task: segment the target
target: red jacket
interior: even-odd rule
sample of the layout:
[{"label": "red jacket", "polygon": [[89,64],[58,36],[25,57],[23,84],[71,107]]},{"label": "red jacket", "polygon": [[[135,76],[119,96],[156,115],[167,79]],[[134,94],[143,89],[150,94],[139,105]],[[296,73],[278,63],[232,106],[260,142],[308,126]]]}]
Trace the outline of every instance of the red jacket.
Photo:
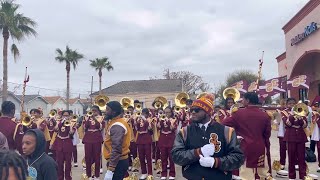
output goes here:
[{"label": "red jacket", "polygon": [[245,108],[241,108],[237,111],[233,112],[232,116],[226,118],[222,123],[227,126],[234,127],[237,135],[243,137],[243,139],[241,142],[241,148],[245,154],[246,160],[246,167],[250,168],[265,167],[264,160],[266,152],[266,148],[268,145],[271,134],[271,119],[266,112],[263,111],[256,106],[249,106]]},{"label": "red jacket", "polygon": [[172,125],[171,120],[172,120],[170,117],[170,120],[162,120],[159,122],[158,123],[158,128],[160,131],[160,135],[158,143],[158,147],[173,147],[173,145],[176,133],[175,134],[177,127],[177,119]]},{"label": "red jacket", "polygon": [[13,121],[12,121],[10,117],[8,117],[2,116],[4,117],[0,117],[0,132],[4,134],[7,139],[8,144],[9,148],[9,149],[14,150],[16,149],[15,143],[13,138],[15,130],[17,124]]}]

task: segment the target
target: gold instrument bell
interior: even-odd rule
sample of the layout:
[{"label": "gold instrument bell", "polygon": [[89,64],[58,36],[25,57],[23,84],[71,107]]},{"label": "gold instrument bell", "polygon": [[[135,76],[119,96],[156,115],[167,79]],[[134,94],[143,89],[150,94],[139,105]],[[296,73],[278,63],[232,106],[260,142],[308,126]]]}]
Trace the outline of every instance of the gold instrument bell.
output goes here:
[{"label": "gold instrument bell", "polygon": [[298,104],[294,105],[293,110],[294,115],[297,116],[304,117],[308,115],[309,113],[308,106],[306,104],[302,103],[296,103]]},{"label": "gold instrument bell", "polygon": [[153,107],[156,109],[163,108],[163,109],[168,106],[168,102],[166,98],[162,96],[159,96],[155,98]]},{"label": "gold instrument bell", "polygon": [[21,121],[22,125],[27,127],[31,125],[32,123],[32,118],[25,112],[21,112]]},{"label": "gold instrument bell", "polygon": [[100,110],[104,112],[106,109],[106,105],[109,101],[110,100],[108,96],[104,95],[97,95],[99,96],[95,97],[94,101],[94,105],[97,105],[98,106]]},{"label": "gold instrument bell", "polygon": [[77,115],[73,115],[72,118],[71,122],[75,123],[76,121],[77,123],[78,117]]},{"label": "gold instrument bell", "polygon": [[131,98],[127,97],[123,97],[122,99],[121,97],[120,103],[125,111],[127,110],[129,106],[132,106],[133,108],[134,104],[134,100]]},{"label": "gold instrument bell", "polygon": [[135,108],[137,111],[141,111],[142,109],[142,104],[141,103],[138,103],[134,104]]},{"label": "gold instrument bell", "polygon": [[184,92],[182,92],[178,94],[175,98],[175,106],[176,104],[175,108],[174,108],[176,112],[180,112],[181,108],[186,107],[186,103],[189,98],[190,98],[188,94]]},{"label": "gold instrument bell", "polygon": [[237,88],[230,87],[228,88],[226,88],[223,92],[223,98],[225,99],[229,97],[231,97],[236,103],[240,98],[240,94],[239,90],[235,89]]},{"label": "gold instrument bell", "polygon": [[49,117],[52,118],[56,116],[56,112],[53,110],[51,110],[49,114]]}]

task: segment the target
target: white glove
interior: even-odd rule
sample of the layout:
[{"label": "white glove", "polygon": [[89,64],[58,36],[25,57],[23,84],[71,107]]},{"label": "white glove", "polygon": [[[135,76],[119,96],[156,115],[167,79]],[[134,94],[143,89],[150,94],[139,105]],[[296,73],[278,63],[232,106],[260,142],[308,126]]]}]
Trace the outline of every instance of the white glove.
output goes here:
[{"label": "white glove", "polygon": [[212,144],[208,144],[204,145],[202,148],[201,146],[201,151],[204,157],[209,157],[213,155],[215,151],[215,146]]},{"label": "white glove", "polygon": [[204,157],[201,155],[200,154],[200,158],[199,162],[201,166],[206,167],[212,168],[214,166],[215,160],[213,157]]},{"label": "white glove", "polygon": [[112,180],[113,176],[114,173],[112,171],[108,170],[107,171],[105,175],[104,180]]}]

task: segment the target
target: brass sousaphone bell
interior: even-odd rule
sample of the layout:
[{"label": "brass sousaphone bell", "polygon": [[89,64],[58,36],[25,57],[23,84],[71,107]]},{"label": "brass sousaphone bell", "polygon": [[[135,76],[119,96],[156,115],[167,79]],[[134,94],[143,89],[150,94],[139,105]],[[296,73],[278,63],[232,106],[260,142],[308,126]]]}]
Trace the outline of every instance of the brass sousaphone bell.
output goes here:
[{"label": "brass sousaphone bell", "polygon": [[56,116],[56,112],[53,110],[51,110],[49,114],[49,117],[52,118]]},{"label": "brass sousaphone bell", "polygon": [[122,106],[124,111],[125,110],[126,111],[130,105],[131,106],[133,107],[134,106],[134,102],[132,98],[127,97],[123,97],[122,99],[121,97],[120,103]]},{"label": "brass sousaphone bell", "polygon": [[225,99],[229,97],[231,97],[236,103],[240,98],[240,94],[239,90],[235,89],[237,88],[230,87],[228,88],[226,88],[223,92],[223,98]]},{"label": "brass sousaphone bell", "polygon": [[100,110],[104,112],[106,109],[106,105],[109,101],[110,100],[108,96],[104,95],[97,95],[99,96],[95,97],[94,101],[94,105],[97,105],[98,106]]},{"label": "brass sousaphone bell", "polygon": [[180,112],[181,108],[182,108],[186,107],[186,103],[189,98],[190,98],[188,94],[184,92],[182,92],[178,94],[175,98],[175,105],[176,105],[174,109],[175,109],[176,112]]},{"label": "brass sousaphone bell", "polygon": [[166,98],[162,96],[159,96],[155,98],[153,106],[155,109],[163,108],[163,109],[168,106],[168,102]]},{"label": "brass sousaphone bell", "polygon": [[295,105],[294,105],[293,109],[292,109],[295,116],[304,117],[308,115],[309,113],[308,106],[305,104],[301,102],[299,103],[298,103]]}]

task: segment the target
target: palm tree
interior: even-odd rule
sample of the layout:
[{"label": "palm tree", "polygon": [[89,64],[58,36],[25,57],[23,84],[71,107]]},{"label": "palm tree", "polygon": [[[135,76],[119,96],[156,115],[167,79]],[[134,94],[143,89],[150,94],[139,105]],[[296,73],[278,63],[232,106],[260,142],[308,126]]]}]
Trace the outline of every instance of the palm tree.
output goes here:
[{"label": "palm tree", "polygon": [[4,102],[7,98],[8,92],[7,86],[8,80],[8,40],[10,36],[13,40],[13,44],[11,46],[11,53],[13,54],[15,62],[18,57],[19,57],[20,53],[18,48],[14,42],[16,40],[19,41],[23,40],[27,37],[32,35],[36,37],[37,33],[33,28],[36,26],[36,22],[20,13],[17,12],[20,6],[19,4],[15,4],[13,0],[2,0],[0,3],[0,29],[2,33],[4,41],[3,44],[3,76],[2,97]]},{"label": "palm tree", "polygon": [[57,57],[55,57],[56,60],[61,63],[66,63],[67,79],[67,93],[66,91],[67,107],[66,105],[67,111],[69,108],[70,90],[70,73],[71,63],[73,66],[74,70],[75,70],[77,66],[79,61],[84,58],[84,56],[76,51],[71,49],[67,46],[65,52],[62,52],[62,50],[58,48],[56,50]]},{"label": "palm tree", "polygon": [[94,60],[90,60],[91,63],[89,64],[94,68],[95,68],[96,71],[98,71],[99,79],[99,94],[101,94],[102,82],[102,71],[103,69],[107,69],[109,71],[113,70],[113,67],[107,57],[103,57],[101,58],[97,58]]}]

